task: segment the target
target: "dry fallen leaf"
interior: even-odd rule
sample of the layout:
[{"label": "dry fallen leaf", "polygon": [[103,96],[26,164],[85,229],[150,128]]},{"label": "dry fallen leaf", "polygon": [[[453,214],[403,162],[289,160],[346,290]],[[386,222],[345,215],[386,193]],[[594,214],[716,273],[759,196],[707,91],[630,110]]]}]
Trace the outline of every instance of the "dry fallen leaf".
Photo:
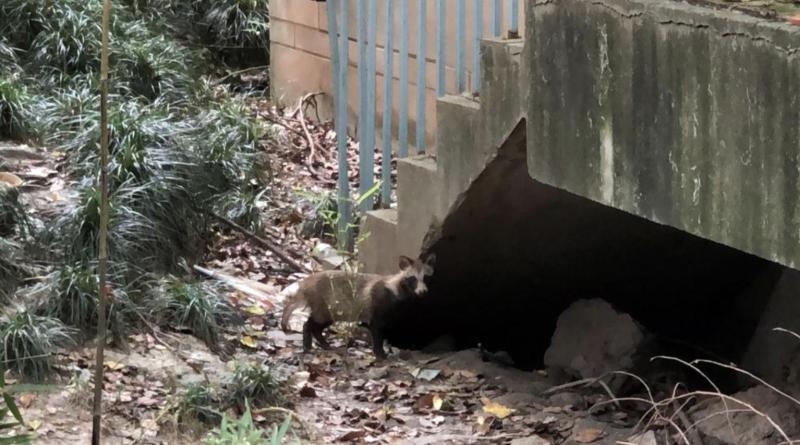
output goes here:
[{"label": "dry fallen leaf", "polygon": [[0,172],[0,183],[5,184],[9,186],[18,187],[23,184],[22,179],[18,176],[11,173],[4,172]]},{"label": "dry fallen leaf", "polygon": [[256,315],[263,315],[267,312],[261,307],[256,305],[252,305],[245,308],[245,311],[251,314]]},{"label": "dry fallen leaf", "polygon": [[424,411],[432,409],[433,407],[434,394],[425,394],[420,397],[415,401],[414,405],[414,409],[418,411]]},{"label": "dry fallen leaf", "polygon": [[351,442],[363,438],[367,433],[363,430],[357,430],[355,431],[351,431],[344,434],[336,439],[336,441],[341,442]]},{"label": "dry fallen leaf", "polygon": [[432,400],[432,405],[433,409],[437,410],[441,410],[444,403],[444,399],[438,395],[434,395],[433,399]]},{"label": "dry fallen leaf", "polygon": [[488,414],[495,416],[499,419],[503,419],[507,417],[516,411],[516,410],[507,407],[498,403],[490,401],[490,400],[484,397],[481,400],[483,404],[483,411]]},{"label": "dry fallen leaf", "polygon": [[240,342],[244,345],[250,348],[254,348],[258,347],[256,342],[252,337],[247,335],[243,335],[240,339]]},{"label": "dry fallen leaf", "polygon": [[299,392],[300,396],[303,397],[308,398],[312,398],[317,396],[316,391],[311,387],[306,385],[301,388]]},{"label": "dry fallen leaf", "polygon": [[591,443],[597,441],[605,435],[604,431],[596,428],[587,428],[579,431],[574,435],[573,439],[580,443]]},{"label": "dry fallen leaf", "polygon": [[26,393],[19,396],[19,405],[24,408],[28,409],[36,398],[35,394]]},{"label": "dry fallen leaf", "polygon": [[26,422],[28,427],[32,430],[35,431],[39,429],[41,427],[42,423],[41,421],[37,420],[33,420]]},{"label": "dry fallen leaf", "polygon": [[127,365],[115,361],[109,360],[104,362],[105,367],[111,370],[116,371],[124,369]]}]

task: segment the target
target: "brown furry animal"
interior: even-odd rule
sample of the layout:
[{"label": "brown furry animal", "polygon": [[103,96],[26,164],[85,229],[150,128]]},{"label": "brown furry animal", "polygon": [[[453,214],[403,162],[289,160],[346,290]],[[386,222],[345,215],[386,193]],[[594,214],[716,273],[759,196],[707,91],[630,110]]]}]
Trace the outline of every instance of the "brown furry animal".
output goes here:
[{"label": "brown furry animal", "polygon": [[433,274],[434,255],[429,255],[423,260],[413,260],[402,255],[399,260],[400,272],[389,276],[338,271],[326,271],[311,275],[300,282],[295,294],[288,297],[282,315],[281,326],[285,333],[289,330],[288,323],[293,312],[304,305],[310,307],[310,315],[303,328],[303,344],[305,352],[311,349],[312,335],[323,349],[330,347],[322,334],[325,329],[336,322],[356,322],[369,327],[371,333],[374,353],[379,358],[387,357],[383,347],[385,328],[398,303],[409,298],[423,296],[428,290],[424,279]]}]

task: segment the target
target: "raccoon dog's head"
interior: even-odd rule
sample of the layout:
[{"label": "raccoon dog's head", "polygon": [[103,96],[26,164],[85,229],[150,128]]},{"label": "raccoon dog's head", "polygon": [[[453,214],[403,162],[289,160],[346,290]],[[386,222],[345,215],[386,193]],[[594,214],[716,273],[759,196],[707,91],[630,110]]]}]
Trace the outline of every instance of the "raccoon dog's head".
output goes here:
[{"label": "raccoon dog's head", "polygon": [[424,260],[420,259],[414,260],[405,256],[401,256],[399,260],[399,264],[401,271],[400,285],[408,292],[416,296],[424,295],[427,291],[426,278],[430,277],[435,272],[433,268],[436,258],[435,254],[429,254]]}]

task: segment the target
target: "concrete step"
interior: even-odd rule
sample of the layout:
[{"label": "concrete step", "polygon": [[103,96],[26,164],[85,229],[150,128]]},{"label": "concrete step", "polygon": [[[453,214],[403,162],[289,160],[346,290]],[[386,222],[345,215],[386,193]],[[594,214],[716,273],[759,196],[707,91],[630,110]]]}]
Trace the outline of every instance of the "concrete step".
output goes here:
[{"label": "concrete step", "polygon": [[419,255],[424,237],[432,222],[442,220],[444,207],[441,198],[441,182],[437,162],[432,156],[421,156],[402,159],[398,161],[397,205],[398,209],[398,253],[413,257]]},{"label": "concrete step", "polygon": [[397,237],[398,231],[398,212],[394,209],[382,209],[367,212],[362,222],[360,233],[359,260],[365,273],[374,273],[387,274],[396,272],[398,267]]}]

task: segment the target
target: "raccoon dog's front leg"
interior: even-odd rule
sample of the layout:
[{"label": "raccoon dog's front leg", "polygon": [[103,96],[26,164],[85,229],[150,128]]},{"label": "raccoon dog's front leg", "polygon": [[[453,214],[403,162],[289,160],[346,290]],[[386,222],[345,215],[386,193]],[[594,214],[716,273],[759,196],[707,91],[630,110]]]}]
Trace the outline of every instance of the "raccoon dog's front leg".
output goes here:
[{"label": "raccoon dog's front leg", "polygon": [[370,329],[372,336],[372,344],[374,353],[377,359],[385,359],[387,356],[383,346],[384,341],[384,337],[382,327],[376,324],[370,325]]},{"label": "raccoon dog's front leg", "polygon": [[310,317],[305,323],[303,329],[303,345],[304,351],[308,352],[311,348],[312,342],[312,337],[317,340],[319,346],[323,349],[330,349],[330,346],[322,334],[324,330],[330,325],[328,324],[321,324],[315,321]]}]

